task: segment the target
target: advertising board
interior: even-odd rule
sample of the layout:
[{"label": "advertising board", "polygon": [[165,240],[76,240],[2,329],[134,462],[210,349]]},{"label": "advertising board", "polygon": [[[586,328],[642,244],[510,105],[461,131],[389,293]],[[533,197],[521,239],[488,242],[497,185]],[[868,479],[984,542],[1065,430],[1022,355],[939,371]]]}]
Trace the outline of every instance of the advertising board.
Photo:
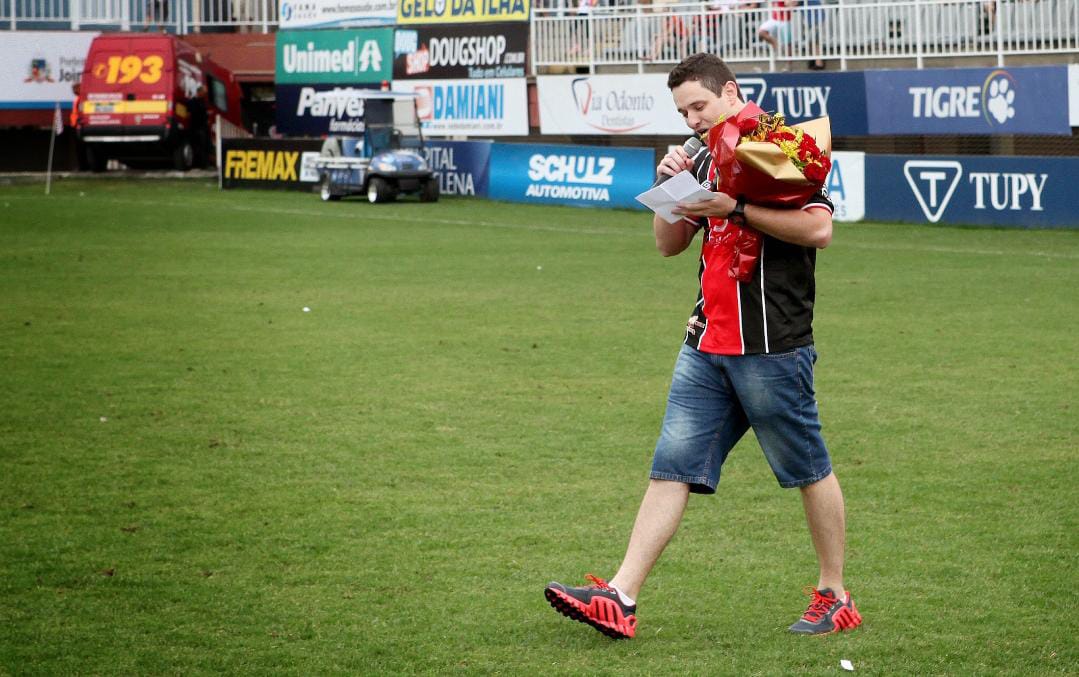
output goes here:
[{"label": "advertising board", "polygon": [[871,219],[926,223],[973,224],[1027,227],[1064,226],[1079,227],[1079,212],[1076,208],[1075,186],[1079,184],[1079,158],[1043,157],[944,157],[871,155],[866,158],[866,216]]},{"label": "advertising board", "polygon": [[1007,134],[1070,135],[1067,66],[1059,65],[1019,67],[1003,69],[967,68],[880,71],[865,71],[869,134]]},{"label": "advertising board", "polygon": [[0,61],[6,65],[0,72],[0,108],[17,109],[51,108],[58,102],[69,108],[74,98],[72,85],[80,79],[91,42],[98,32],[6,31],[0,43]]},{"label": "advertising board", "polygon": [[252,188],[310,190],[318,181],[318,174],[313,168],[314,159],[318,157],[322,142],[318,140],[284,140],[263,138],[229,139],[222,139],[222,165],[220,169],[223,188]]},{"label": "advertising board", "polygon": [[530,0],[398,0],[397,24],[470,23],[504,21],[528,22],[530,17]]},{"label": "advertising board", "polygon": [[384,25],[393,25],[396,20],[397,11],[396,0],[282,0],[279,7],[279,29],[346,27]]},{"label": "advertising board", "polygon": [[400,28],[395,32],[393,74],[395,79],[494,78],[525,77],[529,25],[522,23],[492,23],[488,24],[458,24],[406,27]]},{"label": "advertising board", "polygon": [[865,218],[865,162],[866,154],[862,152],[833,152],[831,156],[832,164],[826,183],[826,188],[834,206],[833,220],[837,222],[855,222]]},{"label": "advertising board", "polygon": [[[674,106],[665,74],[537,76],[541,131],[545,134],[639,134],[688,135],[690,131]],[[865,83],[862,73],[769,74],[739,75],[737,80],[743,95],[767,111],[782,113],[791,124],[826,116],[830,117],[833,135],[864,135],[867,128],[865,113]]]},{"label": "advertising board", "polygon": [[[364,131],[363,119],[366,101],[357,94],[366,87],[339,87],[328,85],[280,85],[275,86],[276,98],[276,120],[278,132],[291,136],[323,136],[329,134],[356,135]],[[370,85],[365,89],[372,89],[376,86]]]},{"label": "advertising board", "polygon": [[276,33],[276,84],[377,84],[392,79],[393,28],[372,28],[368,29],[334,30],[283,31]]},{"label": "advertising board", "polygon": [[434,140],[427,142],[423,153],[430,167],[438,178],[441,194],[448,195],[487,197],[489,190],[489,175],[491,150],[493,143],[489,141],[450,141]]},{"label": "advertising board", "polygon": [[527,92],[524,78],[502,79],[442,80],[394,80],[394,90],[408,92],[413,91],[418,94],[417,107],[424,134],[435,136],[524,136],[528,134]]},{"label": "advertising board", "polygon": [[598,207],[641,208],[634,196],[650,186],[654,179],[654,151],[650,149],[552,145],[495,143],[491,150],[490,173],[499,179],[491,182],[489,194],[492,199],[511,201]]}]

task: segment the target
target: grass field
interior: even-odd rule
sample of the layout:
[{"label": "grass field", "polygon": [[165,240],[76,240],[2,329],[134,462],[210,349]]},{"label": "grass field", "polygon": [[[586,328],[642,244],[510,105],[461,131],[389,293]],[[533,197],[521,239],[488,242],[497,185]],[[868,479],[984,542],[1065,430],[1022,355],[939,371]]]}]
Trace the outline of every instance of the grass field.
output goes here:
[{"label": "grass field", "polygon": [[448,199],[433,205],[321,204],[314,195],[219,190],[209,182],[60,182],[49,199],[35,186],[0,186],[0,674],[365,674],[400,673],[817,675],[839,673],[844,657],[862,674],[1079,674],[1079,498],[1077,478],[1079,363],[1079,233],[838,223],[833,244],[818,257],[817,384],[825,432],[848,501],[848,581],[866,621],[855,633],[821,639],[792,637],[783,631],[805,608],[801,588],[817,579],[797,492],[779,490],[752,435],[731,455],[718,495],[691,499],[685,522],[640,597],[638,638],[616,643],[553,612],[541,595],[547,580],[582,581],[586,572],[609,577],[618,565],[645,483],[674,360],[695,292],[695,257],[660,258],[643,213],[539,207]]}]

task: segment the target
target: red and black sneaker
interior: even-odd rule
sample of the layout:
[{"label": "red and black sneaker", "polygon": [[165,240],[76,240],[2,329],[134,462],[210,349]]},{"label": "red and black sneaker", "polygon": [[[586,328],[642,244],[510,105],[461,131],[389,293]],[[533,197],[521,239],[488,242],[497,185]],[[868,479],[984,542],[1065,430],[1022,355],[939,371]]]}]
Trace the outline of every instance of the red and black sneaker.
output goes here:
[{"label": "red and black sneaker", "polygon": [[569,587],[556,582],[549,583],[545,590],[545,597],[554,608],[567,617],[587,624],[614,639],[634,638],[636,627],[636,605],[629,606],[622,603],[617,591],[603,580],[590,574],[586,576],[594,584],[587,587]]},{"label": "red and black sneaker", "polygon": [[812,596],[810,604],[800,620],[789,627],[790,632],[797,634],[808,634],[813,635],[839,632],[845,630],[852,630],[861,624],[862,618],[857,610],[849,592],[845,591],[842,598],[838,598],[831,589],[818,590],[810,588],[806,592]]}]

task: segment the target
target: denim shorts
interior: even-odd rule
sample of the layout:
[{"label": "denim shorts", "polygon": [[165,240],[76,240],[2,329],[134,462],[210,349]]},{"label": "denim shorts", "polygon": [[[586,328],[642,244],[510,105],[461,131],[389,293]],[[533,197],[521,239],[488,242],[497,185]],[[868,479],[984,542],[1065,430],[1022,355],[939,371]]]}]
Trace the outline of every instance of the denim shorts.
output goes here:
[{"label": "denim shorts", "polygon": [[813,383],[813,368],[817,355],[812,345],[781,353],[735,356],[708,354],[683,344],[676,363],[661,433],[655,451],[650,478],[688,483],[694,493],[714,493],[719,482],[721,468],[730,451],[751,426],[781,487],[801,487],[826,478],[832,471],[829,455],[822,437]]}]

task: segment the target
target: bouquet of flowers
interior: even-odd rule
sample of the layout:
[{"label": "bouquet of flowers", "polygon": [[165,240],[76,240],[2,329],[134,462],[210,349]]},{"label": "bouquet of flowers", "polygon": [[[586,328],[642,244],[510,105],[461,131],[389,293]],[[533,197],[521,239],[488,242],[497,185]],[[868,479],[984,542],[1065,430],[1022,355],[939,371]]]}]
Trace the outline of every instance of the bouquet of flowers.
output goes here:
[{"label": "bouquet of flowers", "polygon": [[[706,135],[706,141],[713,158],[713,180],[717,190],[755,205],[782,208],[798,208],[823,187],[831,167],[830,155],[831,143],[830,123],[827,117],[792,126],[786,125],[783,115],[770,115],[750,101],[737,115],[719,120]],[[734,243],[734,255],[729,274],[740,282],[749,281],[759,258],[761,234],[746,224],[728,224],[723,237]]]}]

